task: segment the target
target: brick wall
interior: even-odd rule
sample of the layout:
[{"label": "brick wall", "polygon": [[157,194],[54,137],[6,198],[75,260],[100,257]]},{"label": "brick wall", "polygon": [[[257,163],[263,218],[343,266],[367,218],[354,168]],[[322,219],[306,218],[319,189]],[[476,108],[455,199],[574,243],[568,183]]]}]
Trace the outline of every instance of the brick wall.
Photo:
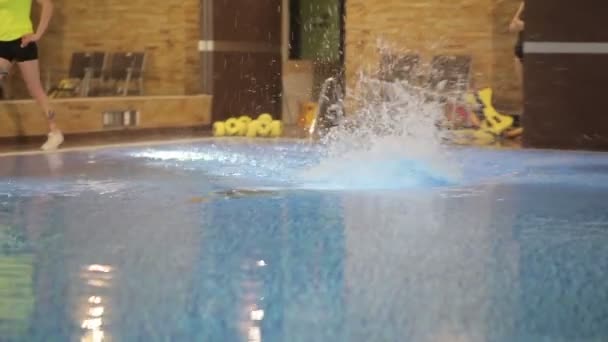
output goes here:
[{"label": "brick wall", "polygon": [[[48,68],[68,68],[71,52],[88,50],[123,51],[145,50],[148,54],[145,90],[147,95],[175,95],[200,93],[199,71],[199,55],[197,51],[197,44],[199,33],[199,0],[134,0],[130,1],[116,0],[95,1],[91,0],[64,0],[55,2],[55,13],[48,32],[40,44],[41,64],[44,73]],[[16,98],[25,96],[23,86],[17,77],[13,77],[13,91]],[[34,4],[33,19],[36,24],[38,19],[38,10]]]},{"label": "brick wall", "polygon": [[[347,82],[352,86],[358,71],[376,69],[379,62],[378,44],[386,45],[389,49],[418,51],[428,60],[433,54],[462,53],[470,54],[474,59],[474,79],[479,86],[493,86],[499,107],[519,108],[520,92],[514,72],[512,51],[515,36],[507,31],[508,23],[520,0],[346,0],[346,56]],[[42,69],[67,67],[71,52],[78,50],[146,50],[149,54],[145,87],[147,94],[158,95],[200,93],[199,55],[196,48],[199,29],[199,0],[130,1],[108,0],[103,1],[81,0],[55,1],[56,11],[47,35],[41,43]],[[15,80],[12,91],[18,98],[26,94],[19,80]],[[37,21],[37,10],[33,15]]]},{"label": "brick wall", "polygon": [[519,88],[514,70],[513,53],[514,35],[508,32],[508,24],[518,5],[519,0],[370,0],[347,0],[346,5],[346,70],[347,84],[352,90],[357,78],[357,73],[361,71],[367,72],[377,70],[379,63],[379,54],[380,48],[389,50],[420,53],[427,63],[434,54],[467,54],[473,57],[474,79],[477,86],[492,86],[495,90],[496,101],[499,106],[511,109],[519,106]]}]

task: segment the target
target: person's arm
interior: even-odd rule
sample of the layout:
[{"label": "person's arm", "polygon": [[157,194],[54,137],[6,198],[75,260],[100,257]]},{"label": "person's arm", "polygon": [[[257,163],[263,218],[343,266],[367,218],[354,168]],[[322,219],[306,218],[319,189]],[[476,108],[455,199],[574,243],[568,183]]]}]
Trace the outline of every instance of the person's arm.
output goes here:
[{"label": "person's arm", "polygon": [[521,15],[523,11],[524,7],[524,3],[522,2],[519,7],[518,11],[517,12],[513,18],[510,24],[509,29],[511,32],[518,32],[523,30],[524,28],[524,23],[521,19]]},{"label": "person's arm", "polygon": [[53,13],[53,5],[52,0],[37,0],[37,2],[42,8],[38,26],[35,35],[39,39],[43,36],[47,29],[51,18]]},{"label": "person's arm", "polygon": [[22,46],[26,46],[31,42],[37,41],[42,37],[46,31],[49,25],[53,12],[53,5],[52,0],[36,0],[37,3],[42,7],[40,16],[36,31],[34,34],[27,35],[22,38]]}]

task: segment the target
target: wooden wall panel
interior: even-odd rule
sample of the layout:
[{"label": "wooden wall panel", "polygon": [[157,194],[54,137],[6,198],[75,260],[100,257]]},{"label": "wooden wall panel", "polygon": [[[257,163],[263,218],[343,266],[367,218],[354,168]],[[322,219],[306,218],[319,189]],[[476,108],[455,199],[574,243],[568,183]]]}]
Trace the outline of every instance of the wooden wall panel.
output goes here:
[{"label": "wooden wall panel", "polygon": [[[126,97],[118,97],[79,99],[59,99],[52,102],[57,111],[57,122],[62,131],[67,134],[76,133],[99,132],[110,130],[103,127],[102,116],[103,111],[126,110],[135,110],[140,112],[140,125],[128,129],[161,128],[194,127],[210,124],[211,97],[206,95],[199,95],[195,96]],[[47,134],[47,128],[46,121],[33,101],[27,100],[7,101],[0,102],[0,137],[36,136]]]},{"label": "wooden wall panel", "polygon": [[528,41],[578,42],[608,42],[608,31],[606,28],[605,19],[608,15],[608,2],[601,0],[587,0],[581,3],[564,0],[538,0],[527,2],[526,15],[530,20],[526,28]]},{"label": "wooden wall panel", "polygon": [[[606,94],[605,85],[608,78],[608,55],[531,55],[527,56],[528,75],[525,89],[526,93],[526,112],[523,122],[525,126],[524,142],[528,147],[549,148],[563,148],[567,149],[580,148],[587,149],[608,150],[608,116],[603,105]],[[596,67],[603,64],[603,68]]]},{"label": "wooden wall panel", "polygon": [[[605,19],[608,15],[608,2],[601,0],[591,0],[583,2],[574,2],[562,0],[539,0],[528,2],[526,10],[527,25],[526,34],[536,47],[533,51],[525,46],[525,114],[523,118],[525,146],[537,148],[550,148],[608,150],[608,117],[606,113],[604,100],[606,85],[608,78],[608,31],[605,24]],[[568,43],[566,47],[561,43]]]},{"label": "wooden wall panel", "polygon": [[230,117],[245,115],[257,115],[261,113],[269,113],[280,120],[282,113],[282,56],[281,44],[282,0],[241,0],[221,1],[207,0],[203,2],[204,10],[213,14],[211,18],[205,17],[207,24],[211,21],[210,25],[204,25],[202,29],[203,46],[201,56],[204,66],[202,77],[205,84],[205,91],[213,94],[213,120],[224,120]]}]

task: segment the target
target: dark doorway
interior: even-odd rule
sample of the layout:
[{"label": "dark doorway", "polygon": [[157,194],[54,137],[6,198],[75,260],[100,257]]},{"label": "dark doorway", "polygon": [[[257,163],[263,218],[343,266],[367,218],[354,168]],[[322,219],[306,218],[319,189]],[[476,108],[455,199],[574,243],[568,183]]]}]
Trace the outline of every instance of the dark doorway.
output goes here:
[{"label": "dark doorway", "polygon": [[201,52],[203,89],[205,93],[213,95],[212,117],[214,121],[247,114],[253,116],[268,112],[276,118],[281,118],[281,63],[281,17],[282,7],[281,0],[201,0],[201,41],[198,48]]},{"label": "dark doorway", "polygon": [[526,33],[524,69],[524,94],[525,100],[523,121],[524,131],[523,138],[524,146],[533,148],[588,149],[608,151],[608,118],[603,108],[605,104],[605,85],[608,78],[608,31],[605,27],[604,19],[608,14],[608,2],[601,0],[593,0],[582,2],[540,0],[538,1],[527,1],[525,5]]}]

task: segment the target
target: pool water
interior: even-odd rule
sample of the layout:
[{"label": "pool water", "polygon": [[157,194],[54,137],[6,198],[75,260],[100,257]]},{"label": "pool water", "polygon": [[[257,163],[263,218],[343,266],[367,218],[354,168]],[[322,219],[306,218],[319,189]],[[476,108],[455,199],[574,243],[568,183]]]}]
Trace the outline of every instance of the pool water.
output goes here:
[{"label": "pool water", "polygon": [[0,341],[459,341],[608,341],[608,154],[572,152],[455,149],[449,152],[461,165],[459,174],[444,174],[419,161],[382,159],[343,162],[322,172],[303,172],[320,162],[318,147],[292,141],[259,142],[207,139],[199,142],[105,149],[49,154],[0,157]]}]

